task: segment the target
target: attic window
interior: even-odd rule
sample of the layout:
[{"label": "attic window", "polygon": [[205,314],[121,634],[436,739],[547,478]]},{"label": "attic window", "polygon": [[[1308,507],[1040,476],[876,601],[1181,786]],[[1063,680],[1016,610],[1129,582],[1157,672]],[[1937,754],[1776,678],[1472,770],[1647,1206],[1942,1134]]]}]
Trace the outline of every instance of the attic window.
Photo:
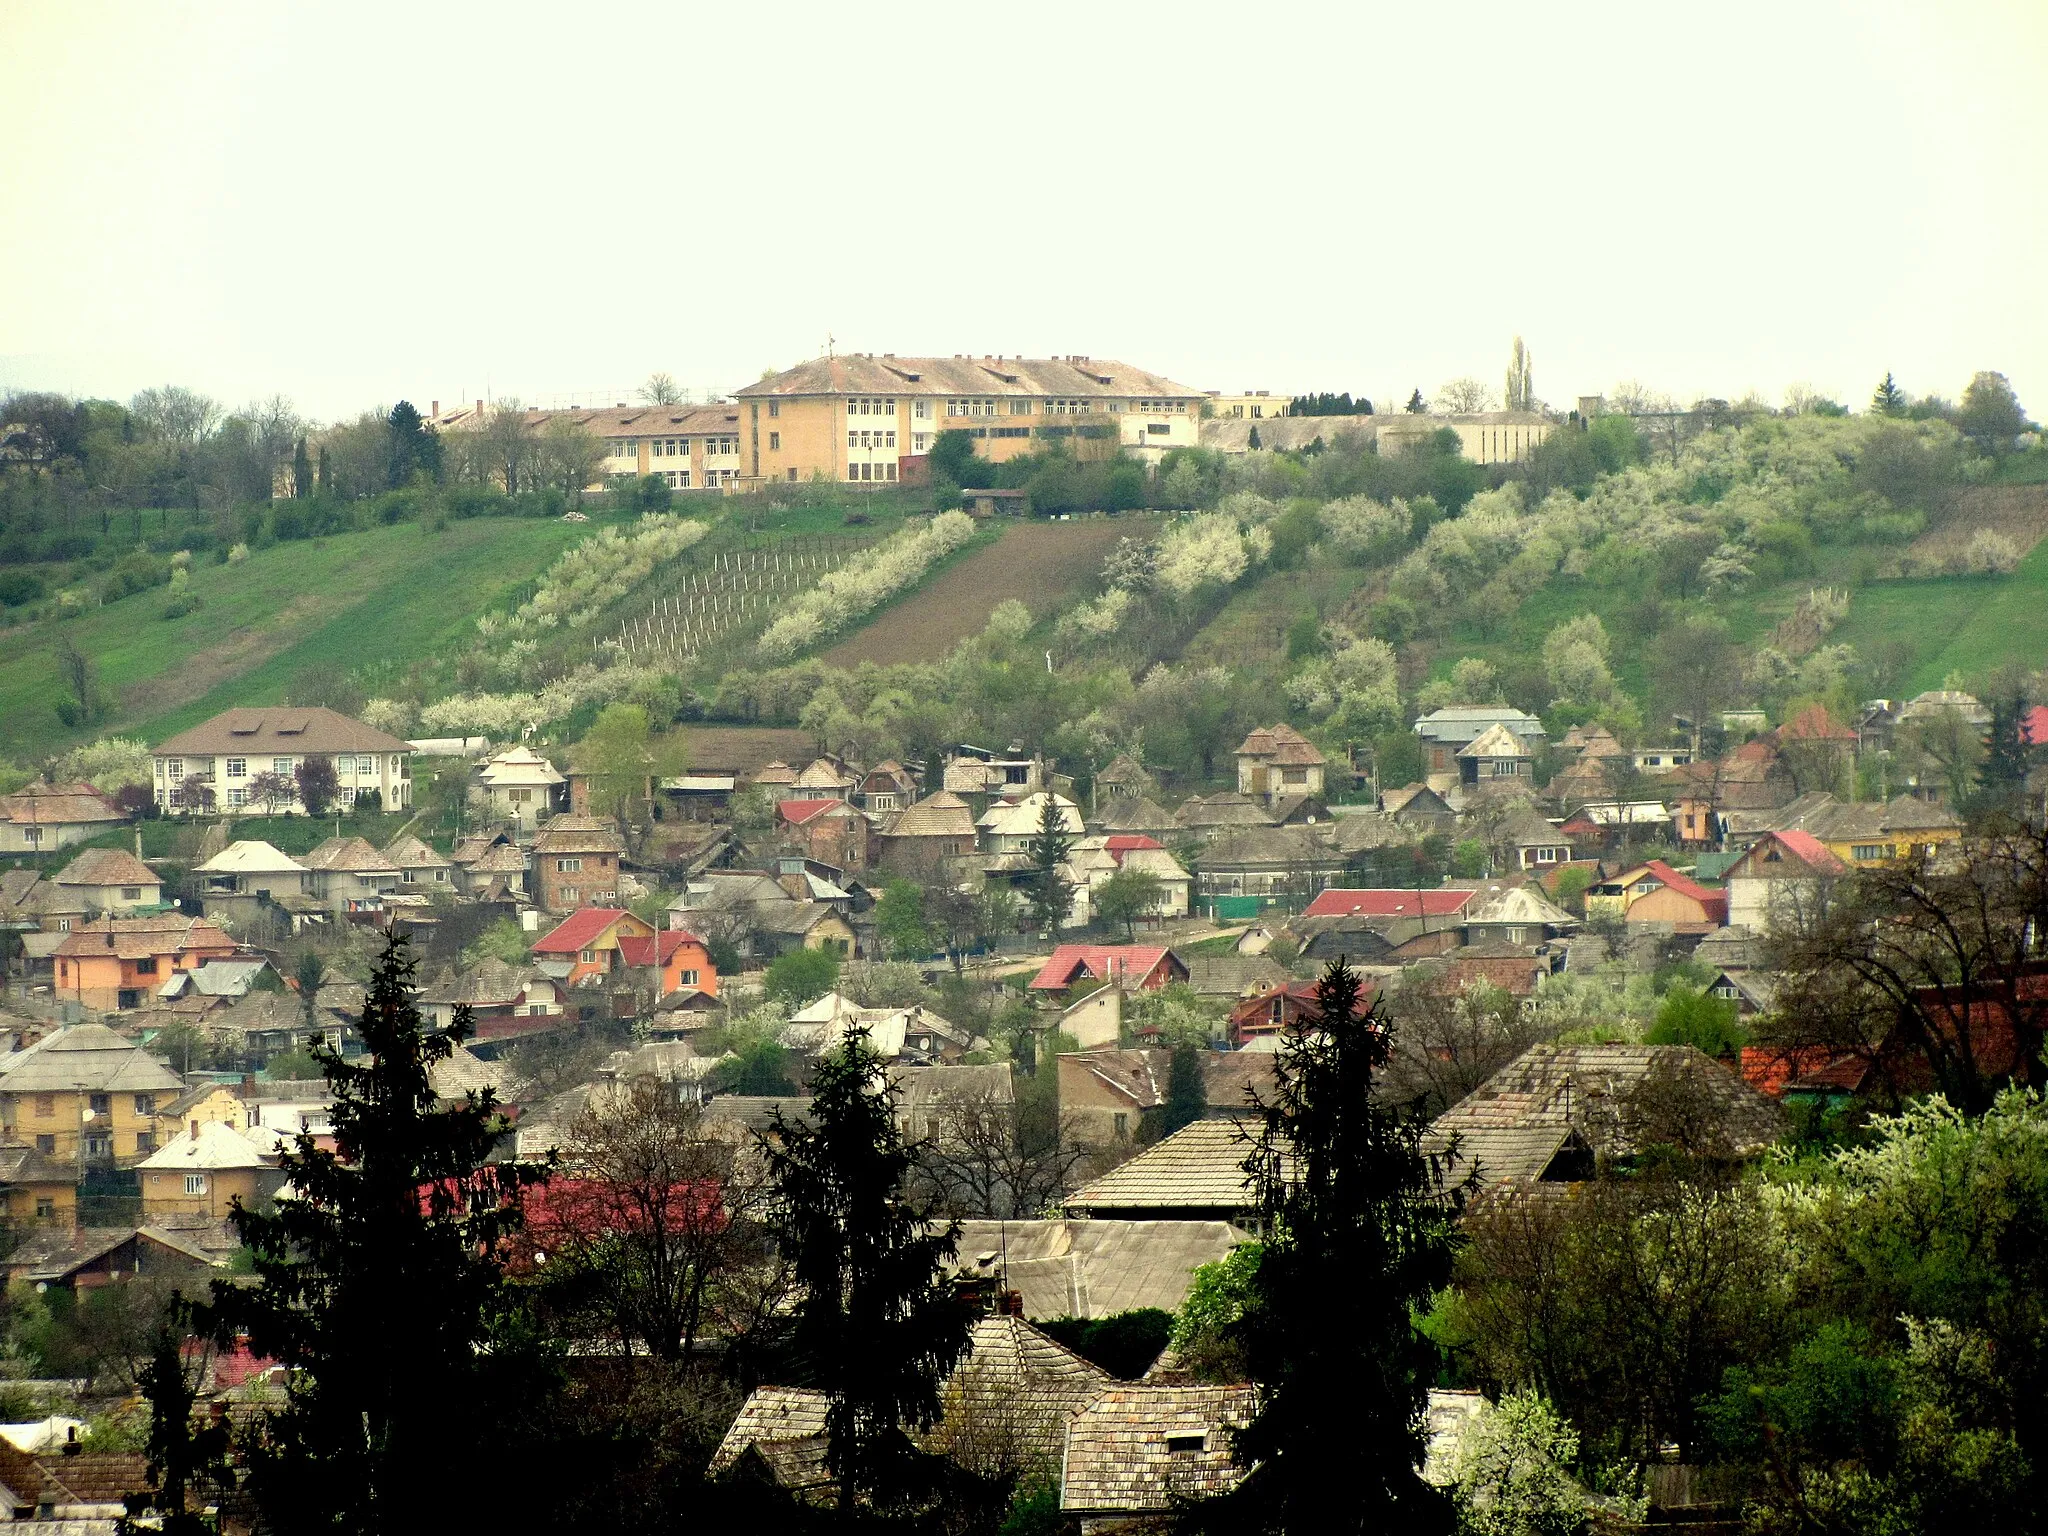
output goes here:
[{"label": "attic window", "polygon": [[1195,1455],[1204,1452],[1206,1441],[1206,1432],[1176,1432],[1165,1435],[1165,1448],[1168,1454],[1180,1454]]},{"label": "attic window", "polygon": [[[259,734],[261,727],[261,721],[259,720],[251,724],[230,726],[230,733],[236,735],[250,735]],[[281,730],[286,728],[281,726]]]}]

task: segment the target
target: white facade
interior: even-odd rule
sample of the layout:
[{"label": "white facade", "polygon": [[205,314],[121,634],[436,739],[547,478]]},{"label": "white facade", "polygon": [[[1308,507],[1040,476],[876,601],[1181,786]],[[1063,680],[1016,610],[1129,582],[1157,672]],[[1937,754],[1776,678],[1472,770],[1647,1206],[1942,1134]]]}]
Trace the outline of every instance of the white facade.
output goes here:
[{"label": "white facade", "polygon": [[[337,786],[336,803],[344,808],[379,794],[384,810],[404,810],[411,806],[410,753],[348,753],[322,754],[218,754],[207,756],[156,754],[153,758],[153,794],[157,806],[168,815],[197,810],[202,813],[263,814],[288,811],[304,814],[306,808],[298,801],[295,774],[308,756],[326,756],[333,763]],[[266,802],[250,786],[265,773],[280,775],[290,788],[289,797]],[[213,791],[210,805],[186,807],[179,794],[188,779],[196,775]]]}]

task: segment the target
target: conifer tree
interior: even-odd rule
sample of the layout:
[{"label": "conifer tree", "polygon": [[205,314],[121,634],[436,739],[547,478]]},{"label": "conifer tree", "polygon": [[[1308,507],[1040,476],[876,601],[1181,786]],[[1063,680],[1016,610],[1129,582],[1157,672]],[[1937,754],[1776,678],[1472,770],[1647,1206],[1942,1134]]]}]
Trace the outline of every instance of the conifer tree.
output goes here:
[{"label": "conifer tree", "polygon": [[1170,1061],[1167,1095],[1162,1110],[1161,1135],[1168,1135],[1205,1116],[1208,1108],[1206,1076],[1203,1069],[1206,1052],[1191,1041],[1184,1040],[1174,1048]]},{"label": "conifer tree", "polygon": [[1981,777],[1985,790],[2000,794],[2016,794],[2024,785],[2030,765],[2030,747],[2026,735],[2027,706],[2023,697],[2016,693],[2006,700],[1993,701]]},{"label": "conifer tree", "polygon": [[293,486],[295,498],[303,499],[310,496],[313,491],[313,473],[305,437],[301,435],[296,442],[293,458]]},{"label": "conifer tree", "polygon": [[905,1192],[917,1158],[898,1126],[896,1096],[885,1062],[861,1027],[817,1063],[808,1123],[791,1126],[778,1112],[762,1142],[775,1202],[769,1222],[798,1290],[792,1343],[814,1386],[828,1394],[827,1461],[838,1482],[842,1508],[899,1501],[909,1487],[914,1455],[903,1430],[928,1426],[938,1416],[942,1383],[967,1346],[969,1316],[939,1271],[958,1243],[958,1223],[939,1228]]},{"label": "conifer tree", "polygon": [[1050,938],[1056,938],[1059,924],[1067,915],[1071,902],[1069,883],[1060,875],[1059,867],[1068,857],[1074,839],[1066,830],[1063,810],[1054,792],[1047,790],[1043,795],[1039,826],[1024,848],[1033,870],[1026,894],[1034,925]]},{"label": "conifer tree", "polygon": [[488,1089],[449,1107],[440,1103],[428,1075],[472,1029],[466,1006],[446,1031],[432,1028],[415,1007],[414,963],[403,933],[394,929],[376,965],[359,1025],[368,1060],[351,1065],[317,1040],[312,1048],[333,1091],[334,1150],[325,1150],[304,1134],[280,1164],[293,1193],[266,1211],[235,1205],[231,1220],[253,1262],[254,1285],[218,1280],[194,1321],[223,1346],[238,1341],[293,1373],[288,1396],[244,1449],[253,1490],[272,1530],[377,1534],[424,1527],[453,1468],[489,1482],[483,1468],[507,1463],[507,1412],[537,1394],[534,1356],[520,1345],[496,1253],[519,1222],[521,1189],[543,1176],[539,1166],[486,1161],[510,1128]]},{"label": "conifer tree", "polygon": [[1256,451],[1261,449],[1263,445],[1257,426],[1255,425],[1251,427],[1247,442],[1248,449]]},{"label": "conifer tree", "polygon": [[1409,414],[1425,414],[1427,410],[1427,404],[1418,386],[1413,392],[1405,408]]},{"label": "conifer tree", "polygon": [[1404,1532],[1449,1529],[1448,1506],[1419,1476],[1426,1445],[1423,1413],[1437,1358],[1412,1319],[1450,1279],[1461,1191],[1443,1189],[1434,1162],[1420,1147],[1426,1121],[1418,1109],[1388,1105],[1372,1091],[1390,1056],[1390,1022],[1377,1008],[1361,1013],[1361,977],[1340,958],[1328,966],[1316,986],[1316,1006],[1290,1027],[1277,1060],[1273,1093],[1259,1108],[1259,1129],[1245,1165],[1269,1234],[1258,1260],[1251,1303],[1234,1331],[1260,1393],[1258,1412],[1236,1439],[1239,1464],[1253,1469],[1235,1490],[1192,1512],[1202,1530],[1288,1533]]},{"label": "conifer tree", "polygon": [[1513,342],[1511,361],[1506,375],[1505,408],[1511,411],[1530,411],[1534,409],[1532,361],[1521,337],[1517,336]]},{"label": "conifer tree", "polygon": [[1873,393],[1870,407],[1874,413],[1882,416],[1895,417],[1903,416],[1907,408],[1906,395],[1896,384],[1892,373],[1888,371]]}]

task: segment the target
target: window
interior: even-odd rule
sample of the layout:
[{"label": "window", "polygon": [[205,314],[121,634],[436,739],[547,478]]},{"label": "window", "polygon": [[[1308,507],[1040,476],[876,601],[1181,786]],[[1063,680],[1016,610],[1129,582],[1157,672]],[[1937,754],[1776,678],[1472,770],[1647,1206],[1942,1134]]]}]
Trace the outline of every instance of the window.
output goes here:
[{"label": "window", "polygon": [[772,417],[779,417],[779,400],[771,399],[768,403],[768,414]]},{"label": "window", "polygon": [[579,888],[572,886],[559,887],[559,898],[564,901],[575,902],[579,900]]},{"label": "window", "polygon": [[97,1115],[107,1114],[111,1113],[111,1095],[107,1093],[91,1093],[88,1097],[88,1102],[91,1112]]},{"label": "window", "polygon": [[141,886],[123,886],[121,890],[121,900],[128,902],[138,902],[141,898]]},{"label": "window", "polygon": [[155,1099],[153,1094],[141,1093],[133,1095],[134,1112],[139,1116],[152,1116],[155,1112]]},{"label": "window", "polygon": [[55,1105],[54,1094],[43,1093],[35,1096],[35,1115],[40,1118],[47,1118],[55,1115]]},{"label": "window", "polygon": [[913,452],[922,454],[929,450],[932,434],[920,432],[912,434]]},{"label": "window", "polygon": [[1170,1432],[1165,1437],[1165,1448],[1169,1454],[1195,1455],[1203,1452],[1206,1442],[1206,1434],[1202,1432]]},{"label": "window", "polygon": [[136,1145],[135,1149],[138,1154],[148,1154],[157,1150],[157,1138],[153,1131],[136,1132]]},{"label": "window", "polygon": [[1023,416],[1033,414],[1033,402],[1027,398],[1014,398],[1009,403],[1009,414]]},{"label": "window", "polygon": [[925,399],[919,399],[913,403],[913,416],[919,419],[929,419],[932,414],[932,401]]},{"label": "window", "polygon": [[[152,975],[156,974],[158,966],[157,956],[149,956],[140,958],[133,962],[134,973],[138,975]],[[97,1099],[104,1096],[94,1096]]]},{"label": "window", "polygon": [[36,1136],[35,1143],[37,1151],[45,1155],[55,1154],[55,1135],[44,1134]]},{"label": "window", "polygon": [[1128,1114],[1123,1112],[1116,1112],[1113,1116],[1113,1125],[1114,1135],[1119,1139],[1126,1139],[1128,1135]]},{"label": "window", "polygon": [[87,1134],[84,1138],[84,1154],[89,1158],[106,1158],[112,1156],[112,1139],[110,1133],[96,1132]]},{"label": "window", "polygon": [[579,955],[579,960],[584,964],[595,963],[596,959],[596,952],[594,948],[584,948]]},{"label": "window", "polygon": [[247,803],[247,792],[245,788],[239,787],[233,787],[227,791],[227,803],[231,806],[240,806]]},{"label": "window", "polygon": [[238,757],[230,757],[227,761],[227,775],[230,779],[247,777],[247,759]]},{"label": "window", "polygon": [[769,435],[769,446],[771,451],[779,451],[781,446],[779,431],[771,431]]},{"label": "window", "polygon": [[43,828],[32,826],[20,829],[24,845],[30,847],[37,847],[41,845]]},{"label": "window", "polygon": [[165,771],[167,778],[174,781],[181,780],[185,775],[184,761],[179,758],[172,758],[165,761]]},{"label": "window", "polygon": [[56,1213],[54,1200],[49,1197],[37,1197],[35,1204],[35,1214],[38,1219],[53,1219]]},{"label": "window", "polygon": [[184,1188],[187,1195],[197,1196],[207,1194],[207,1175],[203,1173],[187,1173],[184,1177]]},{"label": "window", "polygon": [[583,860],[579,857],[563,857],[556,860],[557,873],[573,873],[580,872]]},{"label": "window", "polygon": [[508,790],[508,799],[511,804],[518,805],[523,805],[529,802],[532,792],[529,788],[515,787]]},{"label": "window", "polygon": [[699,979],[699,972],[695,969],[681,971],[679,978],[679,986],[697,986]]}]

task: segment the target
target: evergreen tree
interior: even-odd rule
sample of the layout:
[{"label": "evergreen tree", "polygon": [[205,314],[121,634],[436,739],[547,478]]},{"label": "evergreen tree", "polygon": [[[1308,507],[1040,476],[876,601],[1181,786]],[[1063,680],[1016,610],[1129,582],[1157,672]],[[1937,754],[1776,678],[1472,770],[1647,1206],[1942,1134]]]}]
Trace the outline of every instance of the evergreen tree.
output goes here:
[{"label": "evergreen tree", "polygon": [[[182,1358],[180,1334],[167,1324],[160,1329],[148,1364],[138,1374],[138,1386],[151,1414],[146,1448],[152,1492],[130,1492],[126,1501],[130,1518],[120,1523],[122,1531],[154,1530],[165,1536],[209,1536],[216,1526],[199,1512],[232,1480],[228,1468],[229,1434],[225,1421],[195,1429],[191,1419],[198,1392]],[[155,1521],[136,1521],[133,1517],[153,1513]],[[194,1502],[201,1509],[187,1509]]]},{"label": "evergreen tree", "polygon": [[1161,1135],[1168,1135],[1205,1116],[1208,1108],[1204,1059],[1207,1053],[1190,1041],[1184,1040],[1173,1049],[1170,1065],[1167,1094],[1161,1113]]},{"label": "evergreen tree", "polygon": [[1426,402],[1418,386],[1413,392],[1405,408],[1409,414],[1424,414],[1427,410]]},{"label": "evergreen tree", "polygon": [[1510,364],[1506,375],[1505,408],[1511,411],[1530,411],[1534,409],[1532,361],[1521,337],[1514,338]]},{"label": "evergreen tree", "polygon": [[842,1507],[897,1502],[907,1491],[915,1457],[903,1430],[928,1426],[938,1416],[942,1383],[967,1347],[969,1316],[940,1272],[959,1242],[957,1223],[940,1228],[905,1192],[917,1158],[898,1127],[896,1093],[885,1063],[862,1027],[816,1064],[808,1124],[792,1126],[778,1114],[762,1142],[776,1204],[769,1223],[798,1288],[792,1343],[814,1386],[828,1394],[827,1461],[839,1484]]},{"label": "evergreen tree", "polygon": [[380,1533],[423,1528],[438,1502],[422,1492],[439,1488],[452,1502],[451,1466],[485,1485],[510,1474],[510,1417],[547,1393],[509,1307],[496,1251],[519,1221],[521,1190],[543,1174],[537,1166],[487,1161],[509,1129],[489,1089],[444,1108],[428,1073],[472,1028],[466,1006],[446,1031],[431,1029],[415,1006],[414,961],[403,933],[394,930],[377,963],[360,1016],[367,1063],[352,1066],[317,1041],[313,1048],[333,1092],[334,1151],[303,1135],[280,1165],[295,1194],[266,1212],[235,1205],[231,1220],[252,1261],[255,1284],[218,1280],[195,1321],[223,1345],[244,1338],[251,1352],[290,1368],[293,1386],[246,1448],[252,1488],[273,1530]]},{"label": "evergreen tree", "polygon": [[313,491],[313,472],[305,437],[301,436],[296,442],[293,459],[293,484],[295,497],[302,499],[310,496]]},{"label": "evergreen tree", "polygon": [[1251,450],[1259,450],[1263,446],[1257,425],[1253,425],[1250,430],[1246,446]]},{"label": "evergreen tree", "polygon": [[1044,792],[1038,829],[1024,848],[1033,870],[1026,892],[1034,926],[1050,938],[1056,938],[1059,924],[1066,916],[1071,904],[1071,890],[1058,868],[1069,856],[1073,839],[1065,830],[1064,813],[1056,796],[1049,790]]},{"label": "evergreen tree", "polygon": [[1993,702],[1981,778],[1985,790],[1993,794],[2008,795],[2022,790],[2030,765],[2030,752],[2026,734],[2027,707],[2023,697],[2016,693],[2007,700]]},{"label": "evergreen tree", "polygon": [[410,402],[401,400],[392,409],[387,420],[388,448],[387,484],[390,488],[397,489],[409,484],[419,470],[426,467],[428,434],[418,411]]},{"label": "evergreen tree", "polygon": [[317,472],[317,482],[320,489],[332,494],[334,489],[328,448],[323,445],[318,451]]},{"label": "evergreen tree", "polygon": [[1899,417],[1905,415],[1907,408],[1907,400],[1903,391],[1896,384],[1893,375],[1889,370],[1873,393],[1871,404],[1872,413],[1888,417]]},{"label": "evergreen tree", "polygon": [[1450,1279],[1462,1190],[1445,1191],[1433,1160],[1420,1149],[1426,1121],[1418,1109],[1389,1105],[1372,1091],[1390,1056],[1390,1021],[1376,1008],[1361,1014],[1361,977],[1339,958],[1318,980],[1315,1009],[1290,1028],[1276,1064],[1273,1096],[1261,1106],[1258,1136],[1245,1163],[1269,1235],[1258,1260],[1250,1303],[1233,1331],[1261,1393],[1256,1415],[1236,1439],[1239,1462],[1254,1469],[1233,1491],[1192,1512],[1197,1526],[1208,1530],[1300,1533],[1403,1532],[1448,1529],[1449,1509],[1418,1473],[1427,1444],[1422,1411],[1437,1362],[1434,1348],[1416,1329],[1413,1318]]}]

